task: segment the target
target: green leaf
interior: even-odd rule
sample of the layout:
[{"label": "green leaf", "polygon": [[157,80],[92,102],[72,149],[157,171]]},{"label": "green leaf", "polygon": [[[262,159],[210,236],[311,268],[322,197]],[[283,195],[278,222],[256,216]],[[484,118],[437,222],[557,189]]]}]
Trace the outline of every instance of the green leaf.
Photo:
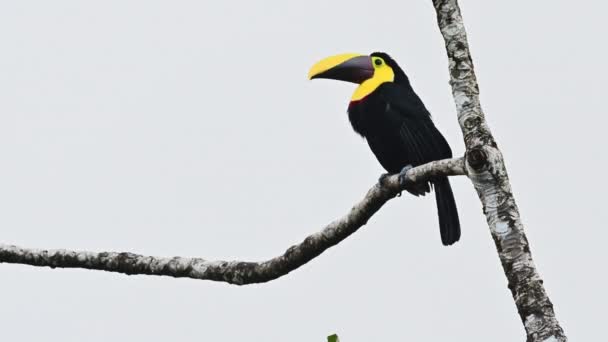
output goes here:
[{"label": "green leaf", "polygon": [[339,339],[337,334],[334,334],[329,336],[328,335],[327,340],[329,342],[339,342]]}]

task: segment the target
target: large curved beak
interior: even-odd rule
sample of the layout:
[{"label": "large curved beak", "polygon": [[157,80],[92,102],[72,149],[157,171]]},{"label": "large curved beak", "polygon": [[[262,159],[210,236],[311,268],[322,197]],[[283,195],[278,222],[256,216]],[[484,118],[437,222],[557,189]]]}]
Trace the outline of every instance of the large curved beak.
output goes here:
[{"label": "large curved beak", "polygon": [[308,74],[309,79],[321,78],[338,80],[356,83],[360,84],[374,75],[374,69],[371,57],[369,56],[357,54],[340,54],[323,59],[312,66]]}]

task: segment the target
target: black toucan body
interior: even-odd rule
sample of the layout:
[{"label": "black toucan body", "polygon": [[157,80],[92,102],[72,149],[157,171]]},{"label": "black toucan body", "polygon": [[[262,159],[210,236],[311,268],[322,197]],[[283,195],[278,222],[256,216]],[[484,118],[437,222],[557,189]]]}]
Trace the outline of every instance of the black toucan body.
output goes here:
[{"label": "black toucan body", "polygon": [[[430,114],[411,86],[407,76],[392,58],[385,53],[376,52],[369,56],[353,54],[345,54],[329,57],[315,64],[309,72],[309,78],[326,78],[351,82],[359,84],[351,99],[348,109],[349,118],[354,130],[364,137],[380,163],[389,173],[405,172],[408,167],[421,165],[433,161],[452,157],[452,152],[447,142],[432,122]],[[437,177],[426,183],[418,183],[405,189],[416,196],[430,192],[432,183],[435,191],[439,220],[441,238],[443,245],[450,245],[459,240],[461,233],[457,209],[448,177]]]}]

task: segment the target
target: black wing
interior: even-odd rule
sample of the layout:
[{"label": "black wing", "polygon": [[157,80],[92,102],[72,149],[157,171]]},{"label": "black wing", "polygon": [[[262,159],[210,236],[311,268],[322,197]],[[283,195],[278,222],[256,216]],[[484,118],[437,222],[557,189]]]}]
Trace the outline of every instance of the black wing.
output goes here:
[{"label": "black wing", "polygon": [[[409,85],[405,86],[396,84],[386,83],[379,88],[387,104],[385,114],[394,122],[399,122],[399,139],[413,166],[423,164],[428,162],[452,157],[452,152],[447,142],[435,126],[428,111]],[[461,232],[456,204],[450,184],[447,177],[441,177],[433,180],[439,220],[441,237],[443,245],[450,245],[459,240]],[[416,190],[415,194],[420,194]]]},{"label": "black wing", "polygon": [[393,83],[385,83],[379,89],[382,96],[387,104],[385,114],[391,118],[390,121],[399,123],[399,135],[402,146],[411,161],[412,166],[420,165],[434,160],[438,160],[452,157],[452,153],[450,147],[445,139],[435,126],[428,111],[420,99],[410,88],[401,86]]}]

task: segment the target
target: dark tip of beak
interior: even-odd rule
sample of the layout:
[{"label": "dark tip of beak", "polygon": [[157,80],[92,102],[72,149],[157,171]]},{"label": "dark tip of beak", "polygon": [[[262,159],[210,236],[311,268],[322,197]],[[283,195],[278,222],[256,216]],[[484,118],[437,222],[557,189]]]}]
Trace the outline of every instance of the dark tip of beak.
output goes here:
[{"label": "dark tip of beak", "polygon": [[320,78],[339,80],[356,83],[359,84],[374,76],[374,69],[371,58],[368,56],[357,56],[319,74],[313,76],[311,79]]}]

